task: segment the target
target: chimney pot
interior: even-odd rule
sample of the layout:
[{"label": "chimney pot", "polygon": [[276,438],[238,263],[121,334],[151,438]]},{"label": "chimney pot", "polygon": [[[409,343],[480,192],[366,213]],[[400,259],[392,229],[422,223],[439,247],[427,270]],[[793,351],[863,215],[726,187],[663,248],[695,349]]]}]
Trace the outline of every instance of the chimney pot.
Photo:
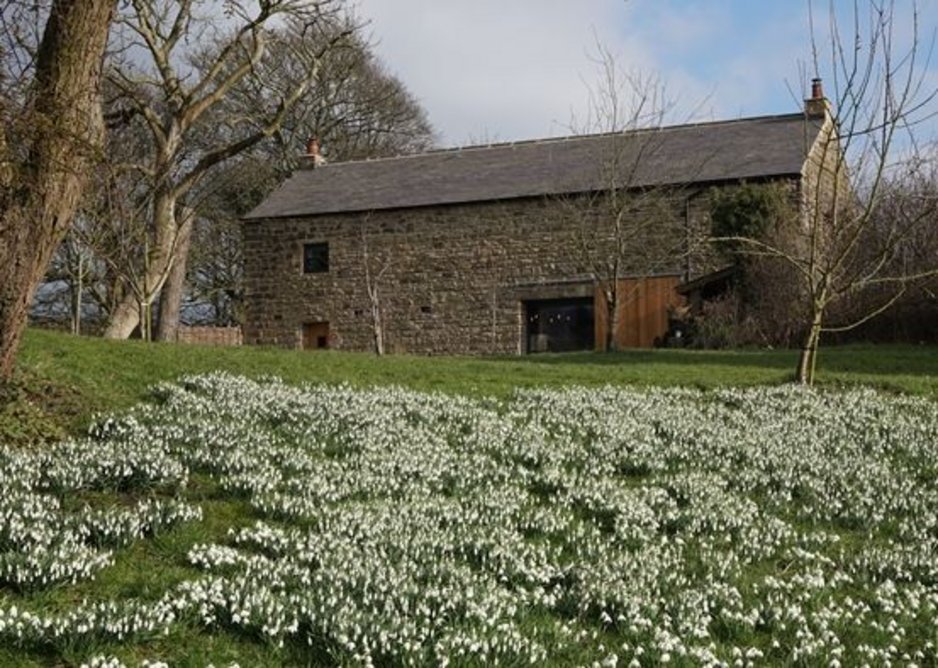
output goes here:
[{"label": "chimney pot", "polygon": [[822,118],[828,115],[831,111],[829,102],[824,95],[821,78],[813,78],[811,88],[811,96],[805,100],[805,112],[808,117],[815,118]]},{"label": "chimney pot", "polygon": [[307,141],[306,150],[307,156],[315,156],[320,154],[320,149],[318,137],[311,137]]},{"label": "chimney pot", "polygon": [[321,165],[325,163],[325,158],[321,155],[319,137],[313,136],[307,140],[306,149],[306,155],[313,167]]},{"label": "chimney pot", "polygon": [[824,98],[822,82],[822,78],[813,78],[812,81],[811,95],[812,99],[819,100]]}]

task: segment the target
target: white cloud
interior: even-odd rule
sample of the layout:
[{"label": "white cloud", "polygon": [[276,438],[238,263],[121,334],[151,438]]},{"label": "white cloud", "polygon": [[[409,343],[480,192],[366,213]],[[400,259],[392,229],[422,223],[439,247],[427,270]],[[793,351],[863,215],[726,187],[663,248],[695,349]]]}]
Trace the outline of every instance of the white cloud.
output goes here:
[{"label": "white cloud", "polygon": [[594,28],[601,36],[607,24],[622,16],[622,0],[584,0],[576,3],[557,0],[478,0],[471,2],[443,2],[431,0],[360,0],[361,17],[371,19],[378,50],[388,66],[426,106],[445,143],[464,143],[473,136],[506,140],[565,132],[573,109],[581,113],[585,95],[582,77],[592,68],[587,56]]},{"label": "white cloud", "polygon": [[[695,109],[695,120],[795,111],[813,69],[798,70],[810,57],[806,7],[803,2],[754,4],[735,0],[434,0],[357,0],[361,17],[368,20],[382,58],[424,105],[444,145],[465,144],[472,140],[512,140],[568,133],[572,114],[581,120],[586,116],[587,82],[594,82],[598,71],[590,58],[597,38],[615,55],[620,66],[658,74],[680,106],[673,118],[684,119]],[[933,19],[938,0],[922,0]],[[819,17],[818,31],[823,33],[825,17]]]}]

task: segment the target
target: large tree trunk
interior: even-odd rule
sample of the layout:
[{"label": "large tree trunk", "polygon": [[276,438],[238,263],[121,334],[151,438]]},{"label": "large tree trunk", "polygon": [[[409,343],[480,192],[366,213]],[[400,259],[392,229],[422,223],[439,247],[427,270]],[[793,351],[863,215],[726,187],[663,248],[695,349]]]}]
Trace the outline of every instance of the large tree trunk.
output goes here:
[{"label": "large tree trunk", "polygon": [[609,326],[607,334],[606,352],[615,352],[619,350],[619,346],[618,333],[620,326],[621,311],[618,304],[618,297],[612,302],[608,316]]},{"label": "large tree trunk", "polygon": [[146,269],[139,283],[126,292],[112,313],[103,335],[107,339],[128,339],[140,323],[140,314],[141,304],[152,304],[169,276],[181,231],[177,226],[175,211],[175,199],[168,194],[162,193],[155,196],[153,219],[153,227],[155,231],[155,239],[148,255]]},{"label": "large tree trunk", "polygon": [[160,294],[159,313],[156,336],[157,341],[176,342],[178,335],[180,312],[185,285],[188,257],[191,241],[194,216],[192,211],[186,210],[178,233],[174,256],[168,276]]},{"label": "large tree trunk", "polygon": [[807,334],[799,356],[796,378],[797,382],[807,385],[813,385],[815,375],[817,352],[819,347],[822,324],[822,313],[818,312],[813,315],[812,320],[812,324]]},{"label": "large tree trunk", "polygon": [[606,329],[604,333],[604,352],[614,352],[618,350],[618,343],[617,334],[619,327],[619,321],[620,317],[618,281],[614,281],[609,288],[603,290],[605,313],[605,319]]},{"label": "large tree trunk", "polygon": [[103,334],[104,338],[115,339],[124,339],[129,338],[139,323],[140,303],[135,297],[132,291],[128,290],[112,312],[107,326]]},{"label": "large tree trunk", "polygon": [[91,160],[100,149],[104,133],[99,96],[102,61],[115,0],[56,0],[51,7],[38,53],[31,105],[21,122],[29,124],[26,159],[6,171],[0,187],[0,382],[8,380],[12,374],[16,354],[34,292],[55,250],[67,231],[77,208]]}]

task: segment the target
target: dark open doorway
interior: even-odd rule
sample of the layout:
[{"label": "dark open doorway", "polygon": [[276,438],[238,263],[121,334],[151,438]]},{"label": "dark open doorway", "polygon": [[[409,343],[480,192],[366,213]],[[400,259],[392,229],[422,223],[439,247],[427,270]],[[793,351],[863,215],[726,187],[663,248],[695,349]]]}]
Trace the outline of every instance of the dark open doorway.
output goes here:
[{"label": "dark open doorway", "polygon": [[304,323],[302,326],[302,348],[307,350],[316,349],[324,349],[329,347],[329,322],[316,322],[314,323]]},{"label": "dark open doorway", "polygon": [[595,344],[594,301],[592,297],[560,299],[524,301],[526,353],[544,352],[562,352],[594,349]]}]

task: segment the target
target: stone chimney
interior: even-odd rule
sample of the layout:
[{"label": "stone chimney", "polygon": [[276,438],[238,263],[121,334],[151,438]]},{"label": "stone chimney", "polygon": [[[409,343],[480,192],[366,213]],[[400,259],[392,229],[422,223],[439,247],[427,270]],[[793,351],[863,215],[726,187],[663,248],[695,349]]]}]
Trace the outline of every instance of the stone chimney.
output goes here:
[{"label": "stone chimney", "polygon": [[319,137],[313,136],[307,140],[306,151],[306,156],[309,166],[314,167],[314,168],[325,164],[326,160],[321,154],[320,149]]},{"label": "stone chimney", "polygon": [[811,88],[811,97],[805,100],[805,113],[808,117],[815,118],[825,116],[830,110],[830,104],[823,92],[822,80],[819,78],[813,78]]}]

